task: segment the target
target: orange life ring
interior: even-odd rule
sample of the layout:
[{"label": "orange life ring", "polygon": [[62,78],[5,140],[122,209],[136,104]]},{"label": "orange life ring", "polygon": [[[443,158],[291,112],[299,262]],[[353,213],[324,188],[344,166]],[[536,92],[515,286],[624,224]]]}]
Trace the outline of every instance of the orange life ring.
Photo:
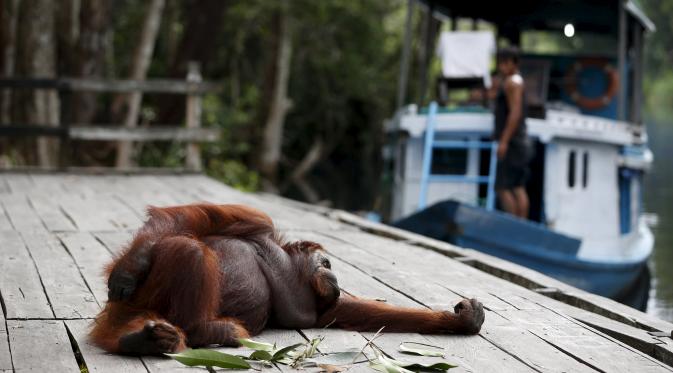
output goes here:
[{"label": "orange life ring", "polygon": [[[618,71],[604,60],[596,59],[585,59],[574,64],[568,71],[566,77],[567,86],[566,87],[568,93],[573,101],[582,108],[592,110],[606,107],[617,93],[620,84]],[[582,70],[587,66],[591,66],[601,68],[605,74],[608,80],[607,88],[603,94],[597,97],[591,97],[582,96],[578,91],[578,77]]]}]

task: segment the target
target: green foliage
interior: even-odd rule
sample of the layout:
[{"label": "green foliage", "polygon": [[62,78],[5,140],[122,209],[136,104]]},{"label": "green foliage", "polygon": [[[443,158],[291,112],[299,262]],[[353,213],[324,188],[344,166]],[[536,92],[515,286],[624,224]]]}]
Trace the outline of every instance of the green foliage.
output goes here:
[{"label": "green foliage", "polygon": [[[377,347],[371,343],[380,335],[381,329],[360,349],[352,349],[345,351],[324,354],[319,352],[318,346],[325,338],[320,336],[304,343],[299,343],[280,348],[275,344],[255,341],[250,339],[240,338],[239,341],[242,346],[254,350],[249,356],[237,356],[207,349],[189,349],[177,354],[165,354],[186,366],[203,366],[211,370],[213,366],[231,369],[255,369],[248,361],[268,366],[275,364],[282,364],[297,368],[319,367],[324,371],[336,372],[346,370],[357,362],[357,358],[362,356],[368,360],[370,368],[386,373],[407,373],[423,371],[436,372],[444,372],[456,366],[443,361],[431,363],[422,363],[396,360],[388,357]],[[442,349],[436,346],[410,342],[400,344],[399,350],[403,352],[413,351],[415,355],[442,357],[444,355],[437,355],[436,351],[420,350],[407,346],[413,344]],[[373,351],[375,358],[371,359],[363,352],[368,346]]]},{"label": "green foliage", "polygon": [[137,164],[142,167],[167,168],[179,168],[184,166],[184,144],[173,142],[168,143],[164,142],[164,143],[144,143],[137,157]]},{"label": "green foliage", "polygon": [[189,349],[176,354],[165,354],[168,356],[185,365],[190,366],[218,367],[232,369],[247,369],[251,368],[249,363],[240,357],[212,350],[204,349]]},{"label": "green foliage", "polygon": [[656,32],[648,34],[645,43],[645,96],[647,112],[652,117],[656,119],[667,119],[668,124],[673,113],[673,78],[673,42],[673,1],[659,0],[639,0],[640,4],[645,12],[655,24],[657,28]]},{"label": "green foliage", "polygon": [[208,175],[221,181],[237,189],[244,191],[253,192],[258,190],[260,182],[259,178],[259,174],[248,169],[242,162],[233,160],[224,160],[213,158],[208,161],[206,170]]},{"label": "green foliage", "polygon": [[[441,347],[415,342],[404,342],[399,345],[398,350],[403,353],[413,355],[426,356],[441,357],[445,357]],[[419,348],[414,346],[423,346],[423,348]],[[430,347],[430,349],[427,348]]]}]

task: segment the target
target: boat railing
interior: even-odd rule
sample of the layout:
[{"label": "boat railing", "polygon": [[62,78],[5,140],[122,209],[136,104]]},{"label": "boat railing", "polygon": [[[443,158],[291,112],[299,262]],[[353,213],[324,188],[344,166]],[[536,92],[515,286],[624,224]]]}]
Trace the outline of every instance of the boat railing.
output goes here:
[{"label": "boat railing", "polygon": [[[425,208],[427,204],[427,198],[429,183],[436,182],[487,184],[487,190],[486,209],[490,211],[494,209],[495,205],[495,195],[494,191],[496,166],[497,142],[491,141],[465,140],[435,140],[435,125],[438,108],[437,102],[432,101],[429,106],[425,131],[421,180],[418,208],[420,210]],[[441,174],[431,174],[431,168],[434,149],[490,149],[489,171],[487,175]]]}]

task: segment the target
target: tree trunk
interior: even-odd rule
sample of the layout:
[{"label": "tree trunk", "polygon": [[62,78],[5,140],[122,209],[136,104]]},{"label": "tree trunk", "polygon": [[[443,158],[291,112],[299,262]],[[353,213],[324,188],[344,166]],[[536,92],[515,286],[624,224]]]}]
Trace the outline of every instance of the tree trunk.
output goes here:
[{"label": "tree trunk", "polygon": [[[219,0],[190,0],[183,2],[183,14],[187,15],[184,25],[184,31],[178,47],[170,64],[169,75],[172,78],[182,79],[187,73],[187,66],[189,62],[194,61],[199,63],[203,75],[208,77],[210,63],[214,60],[218,51],[217,42],[224,22],[225,8],[227,1]],[[183,103],[183,98],[175,95],[160,96],[157,119],[158,123],[179,123],[183,120],[185,113],[185,107]]]},{"label": "tree trunk", "polygon": [[[18,32],[17,71],[20,75],[37,78],[56,78],[56,51],[55,24],[56,2],[49,0],[26,0],[22,2]],[[34,90],[24,95],[23,116],[26,123],[54,126],[58,126],[59,120],[59,100],[56,90]],[[58,159],[58,143],[56,139],[43,137],[37,139],[37,154],[38,164],[42,167],[56,167]]]},{"label": "tree trunk", "polygon": [[[139,43],[135,51],[131,70],[130,79],[135,80],[145,80],[153,52],[161,20],[163,9],[165,4],[165,0],[152,0],[149,5],[144,21]],[[124,126],[129,128],[138,126],[137,125],[142,99],[142,93],[138,92],[134,92],[127,95],[127,109],[124,121]],[[118,150],[116,162],[116,168],[129,168],[132,164],[132,155],[133,143],[126,141],[121,141],[118,145]]]},{"label": "tree trunk", "polygon": [[291,51],[291,34],[289,28],[288,0],[284,0],[279,6],[277,17],[275,39],[276,37],[274,69],[271,69],[272,74],[267,78],[273,82],[270,93],[270,100],[268,114],[264,128],[262,149],[260,157],[260,170],[264,179],[263,188],[267,191],[274,191],[277,181],[278,167],[281,157],[284,121],[287,113],[291,106],[291,102],[287,95],[290,71]]},{"label": "tree trunk", "polygon": [[[108,35],[110,24],[110,0],[84,0],[78,13],[79,21],[79,37],[73,54],[77,59],[74,64],[73,76],[87,78],[103,78],[105,70],[105,59],[109,40]],[[72,116],[75,123],[93,123],[97,109],[96,93],[87,92],[75,92],[73,99],[73,112]]]},{"label": "tree trunk", "polygon": [[[15,72],[16,36],[17,32],[18,12],[20,4],[20,0],[3,0],[0,21],[0,35],[1,33],[0,45],[2,49],[0,57],[1,73],[3,77],[12,77]],[[7,124],[11,122],[11,90],[5,89],[0,94],[0,123]]]}]

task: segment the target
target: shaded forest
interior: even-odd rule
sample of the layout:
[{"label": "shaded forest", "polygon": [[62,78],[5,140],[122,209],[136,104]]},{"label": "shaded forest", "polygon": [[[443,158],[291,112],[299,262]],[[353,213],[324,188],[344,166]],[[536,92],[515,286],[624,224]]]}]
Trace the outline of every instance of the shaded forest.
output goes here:
[{"label": "shaded forest", "polygon": [[[203,166],[208,174],[244,190],[265,190],[316,203],[321,202],[348,209],[380,209],[386,181],[382,156],[384,122],[394,110],[406,0],[341,1],[277,0],[147,0],[0,0],[0,74],[5,77],[78,77],[108,79],[186,78],[188,62],[198,61],[204,80],[222,83],[222,91],[204,97],[203,126],[218,128],[223,132],[220,140],[203,145]],[[73,98],[73,122],[80,124],[112,123],[129,126],[158,126],[164,123],[184,123],[185,99],[169,95],[135,95],[78,93]],[[658,31],[649,37],[647,52],[647,77],[648,109],[673,108],[673,2],[665,0],[642,0],[641,4],[657,25]],[[80,141],[71,143],[74,166],[178,167],[184,162],[185,152],[179,144],[166,142],[125,144]],[[0,95],[0,123],[42,123],[57,126],[60,118],[58,96],[52,91],[3,91]],[[55,166],[57,142],[52,139],[0,139],[0,167]],[[423,14],[416,6],[413,29],[420,34]]]}]

